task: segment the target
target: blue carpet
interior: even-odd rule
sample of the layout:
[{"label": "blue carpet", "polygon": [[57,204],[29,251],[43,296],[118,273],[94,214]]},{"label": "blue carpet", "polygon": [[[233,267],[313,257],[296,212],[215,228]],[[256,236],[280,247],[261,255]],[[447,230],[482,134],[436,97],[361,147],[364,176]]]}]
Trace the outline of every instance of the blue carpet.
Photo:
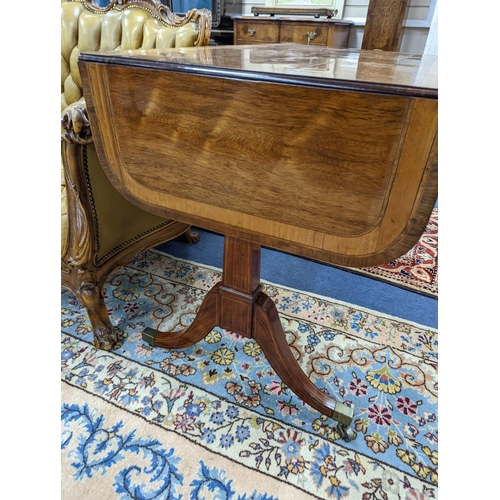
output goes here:
[{"label": "blue carpet", "polygon": [[[263,248],[261,260],[261,278],[276,284],[331,298],[370,309],[433,328],[438,328],[438,300],[374,279],[349,272],[327,265],[274,250]],[[160,250],[176,257],[219,268],[223,266],[223,236],[200,229],[195,229],[201,234],[199,243],[192,245],[179,240],[173,240],[156,247]]]}]

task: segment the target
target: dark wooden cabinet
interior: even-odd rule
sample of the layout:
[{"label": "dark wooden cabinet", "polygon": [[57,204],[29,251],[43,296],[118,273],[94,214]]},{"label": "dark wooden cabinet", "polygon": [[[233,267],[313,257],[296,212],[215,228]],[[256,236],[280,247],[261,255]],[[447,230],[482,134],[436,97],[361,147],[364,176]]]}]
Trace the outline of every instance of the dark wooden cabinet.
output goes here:
[{"label": "dark wooden cabinet", "polygon": [[324,46],[336,48],[347,48],[352,22],[335,19],[302,19],[278,17],[249,17],[233,17],[234,27],[234,45],[273,43],[284,43],[289,42],[309,45]]}]

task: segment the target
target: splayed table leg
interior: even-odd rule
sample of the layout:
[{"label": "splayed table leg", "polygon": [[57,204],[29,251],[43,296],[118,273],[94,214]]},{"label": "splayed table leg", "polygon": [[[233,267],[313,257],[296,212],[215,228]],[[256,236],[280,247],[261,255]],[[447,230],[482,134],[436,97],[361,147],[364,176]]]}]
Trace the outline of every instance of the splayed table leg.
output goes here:
[{"label": "splayed table leg", "polygon": [[337,429],[342,438],[347,441],[354,439],[355,434],[349,427],[353,419],[354,408],[341,403],[330,397],[316,387],[303,371],[291,352],[274,303],[262,290],[260,279],[260,245],[226,235],[224,243],[223,279],[210,290],[203,301],[193,322],[187,329],[176,332],[159,332],[147,327],[143,333],[143,340],[154,346],[176,349],[190,346],[200,341],[216,326],[238,333],[259,343],[267,359],[279,377],[294,393],[311,406],[338,422]]}]

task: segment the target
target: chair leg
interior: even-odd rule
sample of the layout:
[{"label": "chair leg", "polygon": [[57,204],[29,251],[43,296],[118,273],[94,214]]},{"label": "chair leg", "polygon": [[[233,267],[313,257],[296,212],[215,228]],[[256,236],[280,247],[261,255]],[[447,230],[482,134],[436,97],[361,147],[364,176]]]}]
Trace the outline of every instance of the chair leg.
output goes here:
[{"label": "chair leg", "polygon": [[188,230],[183,233],[181,237],[188,243],[193,244],[199,243],[198,242],[200,238],[200,234],[197,232],[191,229],[191,226]]},{"label": "chair leg", "polygon": [[86,281],[82,283],[79,290],[78,297],[86,308],[94,334],[94,338],[93,345],[99,349],[110,350],[117,341],[117,336],[110,321],[108,312],[104,302],[103,291],[103,286],[99,284]]}]

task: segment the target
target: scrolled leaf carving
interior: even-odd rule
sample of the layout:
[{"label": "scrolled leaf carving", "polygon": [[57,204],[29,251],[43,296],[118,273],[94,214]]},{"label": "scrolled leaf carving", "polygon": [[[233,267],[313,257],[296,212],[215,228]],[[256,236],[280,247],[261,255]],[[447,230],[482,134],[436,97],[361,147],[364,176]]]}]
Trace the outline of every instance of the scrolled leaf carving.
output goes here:
[{"label": "scrolled leaf carving", "polygon": [[76,197],[75,202],[74,211],[72,215],[73,231],[73,238],[70,255],[68,260],[68,264],[74,267],[78,267],[82,266],[90,261],[92,257],[92,243],[91,230],[87,216],[79,197]]},{"label": "scrolled leaf carving", "polygon": [[85,265],[92,259],[93,250],[91,221],[89,219],[89,215],[91,211],[85,192],[84,166],[86,159],[86,148],[78,143],[68,141],[61,143],[62,161],[66,189],[68,224],[68,240],[65,254],[63,259],[68,267],[73,268]]},{"label": "scrolled leaf carving", "polygon": [[91,130],[86,108],[79,106],[70,106],[64,110],[61,119],[61,124],[62,128],[61,139],[69,143],[88,144],[93,141]]}]

